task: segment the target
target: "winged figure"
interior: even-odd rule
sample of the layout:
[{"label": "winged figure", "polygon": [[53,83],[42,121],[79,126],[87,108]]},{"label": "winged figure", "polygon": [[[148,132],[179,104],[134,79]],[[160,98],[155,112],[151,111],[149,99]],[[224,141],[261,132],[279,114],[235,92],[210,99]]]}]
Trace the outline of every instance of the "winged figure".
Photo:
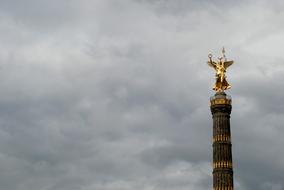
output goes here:
[{"label": "winged figure", "polygon": [[207,62],[209,66],[214,68],[216,72],[215,77],[216,77],[216,81],[214,87],[213,85],[213,90],[218,91],[223,91],[231,88],[230,84],[227,82],[225,72],[226,74],[226,69],[234,63],[234,61],[227,61],[225,54],[225,50],[223,47],[222,53],[222,57],[218,58],[220,60],[217,62],[212,61],[212,54],[209,54],[208,57],[209,57],[209,61]]}]

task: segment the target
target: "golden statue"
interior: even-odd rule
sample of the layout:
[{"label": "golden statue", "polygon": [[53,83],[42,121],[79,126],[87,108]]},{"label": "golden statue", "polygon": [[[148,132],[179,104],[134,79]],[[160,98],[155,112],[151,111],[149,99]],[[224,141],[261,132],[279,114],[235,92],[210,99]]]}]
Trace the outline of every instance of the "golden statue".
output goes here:
[{"label": "golden statue", "polygon": [[212,60],[212,54],[210,54],[208,55],[209,59],[208,64],[209,66],[214,68],[216,72],[216,82],[213,88],[214,91],[220,92],[231,88],[231,87],[228,82],[227,83],[225,72],[226,74],[226,69],[231,65],[232,65],[234,61],[227,61],[227,59],[225,55],[225,50],[223,47],[222,52],[222,57],[217,58],[220,60],[217,63],[213,61]]}]

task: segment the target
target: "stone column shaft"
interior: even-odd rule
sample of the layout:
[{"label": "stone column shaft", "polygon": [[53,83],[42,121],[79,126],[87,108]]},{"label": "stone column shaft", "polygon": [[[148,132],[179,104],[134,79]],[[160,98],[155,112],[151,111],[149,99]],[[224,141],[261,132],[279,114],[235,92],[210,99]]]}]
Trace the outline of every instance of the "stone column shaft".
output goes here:
[{"label": "stone column shaft", "polygon": [[212,114],[213,122],[213,190],[233,190],[233,168],[231,144],[230,120],[231,109],[232,109],[231,103],[231,99],[223,92],[218,92],[210,99],[211,106],[210,106]]}]

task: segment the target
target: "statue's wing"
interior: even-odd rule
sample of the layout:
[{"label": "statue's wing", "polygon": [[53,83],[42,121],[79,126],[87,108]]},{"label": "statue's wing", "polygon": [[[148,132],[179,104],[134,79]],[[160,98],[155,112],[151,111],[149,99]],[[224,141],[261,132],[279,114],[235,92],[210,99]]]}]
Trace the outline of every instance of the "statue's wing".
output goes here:
[{"label": "statue's wing", "polygon": [[227,61],[223,63],[225,64],[224,65],[225,69],[226,69],[234,63],[234,61]]},{"label": "statue's wing", "polygon": [[209,66],[214,68],[215,70],[216,68],[216,63],[213,61],[209,61],[207,62]]}]

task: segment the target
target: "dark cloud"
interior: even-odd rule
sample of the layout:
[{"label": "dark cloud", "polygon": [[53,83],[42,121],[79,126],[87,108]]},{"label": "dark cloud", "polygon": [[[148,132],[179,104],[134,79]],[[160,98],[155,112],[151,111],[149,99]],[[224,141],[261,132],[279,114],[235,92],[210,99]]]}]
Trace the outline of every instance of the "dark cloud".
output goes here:
[{"label": "dark cloud", "polygon": [[283,178],[284,169],[283,156],[283,107],[281,103],[283,93],[281,86],[284,58],[281,49],[283,15],[280,1],[245,1],[173,1],[159,0],[155,1],[137,0],[115,1],[111,0],[101,1],[4,1],[0,2],[0,65],[0,186],[6,190],[98,190],[162,189],[181,190],[185,189],[204,190],[212,187],[211,165],[211,142],[212,124],[208,101],[213,92],[210,87],[214,81],[214,72],[206,65],[207,55],[210,51],[217,57],[223,45],[227,47],[227,56],[237,62],[228,70],[229,80],[233,87],[228,93],[233,96],[232,128],[236,189],[250,190],[254,189],[279,190],[284,189]]}]

